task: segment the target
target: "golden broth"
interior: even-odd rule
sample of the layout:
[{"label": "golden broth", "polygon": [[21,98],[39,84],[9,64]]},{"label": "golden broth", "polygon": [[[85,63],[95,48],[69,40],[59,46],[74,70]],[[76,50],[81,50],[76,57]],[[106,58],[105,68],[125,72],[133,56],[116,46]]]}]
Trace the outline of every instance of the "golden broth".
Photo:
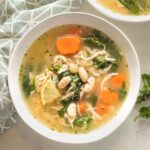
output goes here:
[{"label": "golden broth", "polygon": [[[83,130],[78,127],[72,128],[68,126],[64,126],[59,123],[59,118],[58,118],[55,110],[51,109],[51,105],[55,106],[60,105],[56,102],[43,106],[41,101],[41,97],[39,93],[35,92],[29,96],[24,98],[27,105],[34,118],[38,120],[42,123],[49,127],[50,129],[55,130],[59,132],[76,133],[85,133],[98,127],[103,125],[113,118],[118,112],[124,102],[120,100],[114,107],[114,110],[108,115],[103,116],[102,119],[92,121],[88,129]],[[52,62],[53,57],[58,54],[58,53],[55,48],[55,42],[57,37],[64,35],[73,27],[77,27],[73,25],[66,25],[68,26],[63,26],[50,30],[38,38],[29,48],[23,59],[20,72],[20,83],[22,83],[23,73],[25,66],[29,65],[33,66],[33,70],[34,74],[38,74],[42,72],[46,66],[51,64]],[[127,89],[129,86],[129,78],[128,67],[124,57],[122,57],[122,59],[119,64],[118,71],[116,72],[123,74],[126,78]],[[102,77],[96,79],[96,83],[94,88],[92,92],[94,92],[98,95],[99,95],[100,89],[100,85],[102,80],[105,76],[107,74],[105,74],[101,76]],[[83,27],[80,27],[83,32],[83,35],[85,35],[92,30],[90,29],[92,28],[81,26]],[[71,57],[70,55],[70,59],[73,59],[72,55]]]}]

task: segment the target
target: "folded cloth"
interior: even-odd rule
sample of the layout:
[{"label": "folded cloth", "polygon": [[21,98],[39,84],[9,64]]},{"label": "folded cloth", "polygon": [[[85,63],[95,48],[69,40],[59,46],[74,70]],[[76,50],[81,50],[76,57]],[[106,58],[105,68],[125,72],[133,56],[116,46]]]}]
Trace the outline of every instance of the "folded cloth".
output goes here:
[{"label": "folded cloth", "polygon": [[5,130],[11,127],[17,121],[17,117],[18,117],[16,113],[9,94],[8,83],[7,79],[8,73],[8,69],[9,59],[18,40],[31,28],[36,24],[49,17],[57,14],[62,13],[68,12],[76,10],[80,8],[82,4],[82,0],[4,0],[0,5],[0,134],[2,134],[4,130]]}]

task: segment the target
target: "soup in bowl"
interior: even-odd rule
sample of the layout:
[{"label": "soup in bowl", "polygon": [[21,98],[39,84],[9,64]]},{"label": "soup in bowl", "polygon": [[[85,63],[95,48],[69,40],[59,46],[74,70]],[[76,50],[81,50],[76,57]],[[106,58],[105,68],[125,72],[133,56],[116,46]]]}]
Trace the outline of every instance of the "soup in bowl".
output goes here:
[{"label": "soup in bowl", "polygon": [[[16,47],[10,61],[9,72],[9,83],[10,91],[13,101],[18,112],[24,121],[32,128],[42,135],[49,138],[60,142],[73,143],[85,143],[94,141],[105,137],[118,127],[125,119],[133,107],[136,100],[140,82],[140,71],[138,59],[133,46],[124,34],[117,28],[110,23],[100,18],[88,14],[74,13],[69,13],[50,18],[37,25],[22,38]],[[82,20],[79,25],[78,21],[78,17]],[[91,24],[95,21],[95,25]]]},{"label": "soup in bowl", "polygon": [[134,22],[139,22],[146,21],[150,20],[150,0],[88,0],[91,5],[92,5],[105,15],[114,19],[121,20],[121,21]]}]

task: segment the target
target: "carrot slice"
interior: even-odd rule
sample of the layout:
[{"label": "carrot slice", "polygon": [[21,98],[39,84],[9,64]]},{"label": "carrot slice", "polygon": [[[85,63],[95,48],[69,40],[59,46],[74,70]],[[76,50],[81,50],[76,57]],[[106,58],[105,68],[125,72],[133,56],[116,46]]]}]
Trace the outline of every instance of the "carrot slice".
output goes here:
[{"label": "carrot slice", "polygon": [[119,99],[118,93],[107,90],[103,90],[101,93],[101,97],[102,101],[104,104],[113,105],[118,104],[116,103],[120,100]]},{"label": "carrot slice", "polygon": [[84,113],[86,111],[87,107],[87,103],[84,101],[80,101],[78,102],[79,106],[80,113]]},{"label": "carrot slice", "polygon": [[105,104],[101,103],[103,102],[98,102],[96,106],[96,112],[101,115],[105,115],[109,113],[110,111],[109,106]]},{"label": "carrot slice", "polygon": [[110,83],[112,87],[117,88],[121,88],[123,83],[124,81],[125,83],[125,77],[123,75],[119,74],[115,76],[114,76],[110,79]]},{"label": "carrot slice", "polygon": [[78,27],[75,27],[71,28],[68,32],[68,34],[78,35],[81,36],[82,32],[82,30]]},{"label": "carrot slice", "polygon": [[69,55],[77,53],[80,49],[81,47],[81,38],[79,36],[75,35],[64,35],[66,36],[59,37],[56,42],[56,45],[57,49],[59,52],[60,53],[64,55]]}]

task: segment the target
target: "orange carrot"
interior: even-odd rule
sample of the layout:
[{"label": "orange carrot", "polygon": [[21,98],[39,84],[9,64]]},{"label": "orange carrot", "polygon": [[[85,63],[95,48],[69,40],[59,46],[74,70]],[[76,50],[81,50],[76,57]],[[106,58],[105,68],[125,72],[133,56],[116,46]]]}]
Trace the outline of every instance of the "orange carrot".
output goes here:
[{"label": "orange carrot", "polygon": [[81,47],[81,38],[79,36],[75,35],[64,35],[66,36],[59,37],[56,42],[56,45],[57,49],[59,52],[60,53],[64,55],[69,55],[77,53],[80,49]]},{"label": "orange carrot", "polygon": [[106,104],[110,105],[114,105],[118,102],[119,98],[118,93],[107,90],[103,90],[101,93],[101,95],[100,95],[103,103]]},{"label": "orange carrot", "polygon": [[75,27],[71,28],[68,32],[68,34],[71,34],[81,36],[82,32],[82,30],[78,27]]},{"label": "orange carrot", "polygon": [[122,87],[123,82],[125,82],[125,77],[123,75],[119,74],[115,76],[114,76],[110,79],[110,83],[112,87],[117,88],[117,89]]},{"label": "orange carrot", "polygon": [[80,101],[78,102],[79,106],[80,113],[84,113],[86,110],[87,109],[87,105],[85,101]]},{"label": "orange carrot", "polygon": [[96,112],[100,115],[105,115],[109,113],[110,112],[109,105],[103,104],[102,102],[98,102],[96,106]]}]

